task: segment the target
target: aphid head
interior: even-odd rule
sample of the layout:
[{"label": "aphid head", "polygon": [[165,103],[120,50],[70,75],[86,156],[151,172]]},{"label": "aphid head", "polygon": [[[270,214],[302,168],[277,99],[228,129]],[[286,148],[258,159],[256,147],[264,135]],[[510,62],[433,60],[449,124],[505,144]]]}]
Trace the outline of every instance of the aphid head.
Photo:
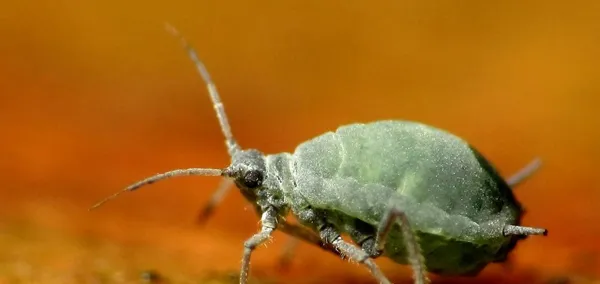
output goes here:
[{"label": "aphid head", "polygon": [[225,175],[234,179],[237,186],[244,191],[253,191],[262,186],[267,176],[266,171],[265,159],[262,153],[253,149],[248,150],[240,150],[235,153],[232,158],[232,165],[225,170]]}]

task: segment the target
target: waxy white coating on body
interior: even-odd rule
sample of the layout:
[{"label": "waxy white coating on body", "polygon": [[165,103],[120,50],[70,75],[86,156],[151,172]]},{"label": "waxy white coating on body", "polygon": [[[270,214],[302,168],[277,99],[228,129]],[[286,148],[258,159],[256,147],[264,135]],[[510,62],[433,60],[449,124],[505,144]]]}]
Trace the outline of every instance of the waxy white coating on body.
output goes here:
[{"label": "waxy white coating on body", "polygon": [[[484,264],[504,257],[509,250],[500,251],[511,242],[512,236],[503,236],[502,231],[505,225],[517,225],[520,219],[521,209],[507,184],[485,160],[468,143],[449,133],[420,123],[405,121],[380,121],[372,123],[342,126],[334,132],[328,132],[299,145],[292,156],[285,156],[292,165],[291,181],[282,187],[285,198],[292,208],[302,208],[308,206],[326,211],[340,231],[348,233],[345,229],[358,219],[376,228],[383,216],[391,205],[402,208],[416,233],[433,235],[435,243],[421,242],[424,255],[447,255],[447,261],[438,260],[428,268],[443,274],[476,273]],[[401,264],[407,261],[398,226],[392,230],[386,249],[390,257]],[[469,247],[461,257],[466,258],[480,258],[475,261],[478,265],[465,266],[456,250],[457,242],[463,242]],[[455,243],[444,252],[444,240]],[[463,265],[463,269],[457,270],[457,261]],[[472,251],[479,244],[482,249]]]}]

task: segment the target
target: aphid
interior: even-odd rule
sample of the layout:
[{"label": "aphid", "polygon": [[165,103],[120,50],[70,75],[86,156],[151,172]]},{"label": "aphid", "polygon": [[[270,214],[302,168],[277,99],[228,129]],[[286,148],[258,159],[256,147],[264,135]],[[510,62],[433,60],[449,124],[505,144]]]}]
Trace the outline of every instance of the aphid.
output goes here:
[{"label": "aphid", "polygon": [[[520,226],[523,210],[515,198],[509,185],[484,157],[465,141],[445,131],[415,122],[389,120],[346,125],[300,144],[294,152],[266,155],[257,150],[240,148],[233,136],[218,92],[209,74],[193,49],[176,29],[169,26],[169,31],[180,39],[206,84],[224,136],[231,163],[227,168],[201,168],[179,169],[155,175],[138,182],[96,204],[94,208],[126,191],[132,191],[157,181],[177,176],[221,176],[232,180],[261,217],[261,230],[245,241],[239,283],[247,284],[251,254],[255,248],[269,239],[272,233],[278,229],[298,238],[317,245],[367,267],[379,283],[391,283],[372,260],[384,255],[401,264],[411,264],[415,283],[428,283],[427,271],[443,275],[475,275],[489,263],[503,261],[519,240],[529,235],[546,235],[546,229]],[[298,220],[299,224],[291,224],[284,220],[289,213]],[[515,184],[526,177],[515,177],[510,183]],[[355,244],[346,241],[341,234],[348,235]]]},{"label": "aphid", "polygon": [[[234,184],[231,179],[223,179],[221,183],[213,193],[210,199],[202,208],[198,217],[198,223],[203,225],[214,212],[215,209],[224,198],[226,194],[230,192]],[[521,184],[538,170],[541,164],[541,160],[537,158],[528,164],[505,180],[512,189]],[[279,266],[283,269],[287,268],[294,256],[294,252],[299,243],[303,239],[293,238],[288,240],[282,250],[279,260]]]}]

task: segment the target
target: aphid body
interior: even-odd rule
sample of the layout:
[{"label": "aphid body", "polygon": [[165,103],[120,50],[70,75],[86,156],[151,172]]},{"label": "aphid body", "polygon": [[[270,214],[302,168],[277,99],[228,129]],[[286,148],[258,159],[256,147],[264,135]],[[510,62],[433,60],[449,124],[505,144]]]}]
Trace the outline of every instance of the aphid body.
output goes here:
[{"label": "aphid body", "polygon": [[[503,236],[504,225],[519,225],[521,209],[505,181],[483,157],[467,143],[450,133],[419,123],[400,121],[380,121],[367,124],[352,124],[320,136],[300,145],[293,155],[285,155],[292,170],[291,178],[297,186],[287,188],[283,187],[284,197],[289,199],[293,209],[308,206],[325,212],[325,216],[341,231],[347,233],[359,244],[364,242],[367,237],[375,235],[378,226],[391,204],[402,209],[420,241],[421,251],[429,271],[444,274],[475,274],[489,262],[504,260],[508,252],[513,248],[518,236]],[[407,257],[399,223],[389,233],[383,254],[400,263],[406,263]]]},{"label": "aphid body", "polygon": [[[547,230],[520,226],[522,211],[510,188],[519,181],[506,182],[497,172],[474,148],[460,138],[437,128],[414,122],[389,120],[343,126],[300,144],[293,153],[266,155],[255,149],[244,150],[240,148],[234,139],[216,89],[203,65],[182,37],[180,37],[206,82],[224,133],[232,164],[224,169],[198,169],[176,170],[148,178],[125,189],[129,191],[165,178],[180,175],[224,176],[233,180],[245,198],[253,204],[261,219],[261,230],[245,242],[240,281],[244,284],[247,280],[251,252],[259,245],[267,241],[274,230],[278,229],[365,265],[380,283],[390,283],[372,260],[380,256],[386,256],[399,263],[411,264],[416,284],[428,282],[426,271],[447,275],[474,275],[491,262],[503,261],[519,239],[532,234],[545,234]],[[292,225],[284,220],[288,214],[294,215],[300,224]],[[357,245],[347,242],[340,236],[348,234]]]}]

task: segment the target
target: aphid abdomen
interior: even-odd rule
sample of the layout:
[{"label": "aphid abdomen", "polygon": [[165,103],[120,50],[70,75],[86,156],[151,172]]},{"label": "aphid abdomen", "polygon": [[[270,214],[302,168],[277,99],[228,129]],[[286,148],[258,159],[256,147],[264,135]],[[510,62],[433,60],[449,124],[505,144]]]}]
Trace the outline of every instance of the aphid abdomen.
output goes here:
[{"label": "aphid abdomen", "polygon": [[298,146],[294,155],[297,167],[297,180],[314,177],[329,179],[337,178],[355,180],[357,185],[373,184],[391,188],[403,196],[413,198],[416,202],[430,204],[452,215],[462,215],[478,223],[496,219],[496,215],[505,210],[513,211],[513,218],[517,219],[520,209],[510,190],[503,180],[485,160],[468,144],[456,136],[423,124],[401,121],[381,121],[367,124],[354,124],[341,127],[334,133],[330,132],[317,137]]},{"label": "aphid abdomen", "polygon": [[[333,221],[345,223],[336,225],[343,229],[355,217],[375,227],[391,204],[402,209],[420,237],[422,249],[430,271],[446,274],[476,273],[487,263],[508,252],[504,250],[511,238],[502,236],[502,227],[507,224],[518,224],[521,210],[508,187],[491,166],[468,144],[452,134],[418,123],[399,121],[381,121],[367,124],[356,124],[340,127],[337,131],[324,134],[300,145],[294,154],[296,189],[312,207],[327,211]],[[384,253],[399,263],[405,263],[404,250],[400,232],[397,227],[392,233]]]}]

